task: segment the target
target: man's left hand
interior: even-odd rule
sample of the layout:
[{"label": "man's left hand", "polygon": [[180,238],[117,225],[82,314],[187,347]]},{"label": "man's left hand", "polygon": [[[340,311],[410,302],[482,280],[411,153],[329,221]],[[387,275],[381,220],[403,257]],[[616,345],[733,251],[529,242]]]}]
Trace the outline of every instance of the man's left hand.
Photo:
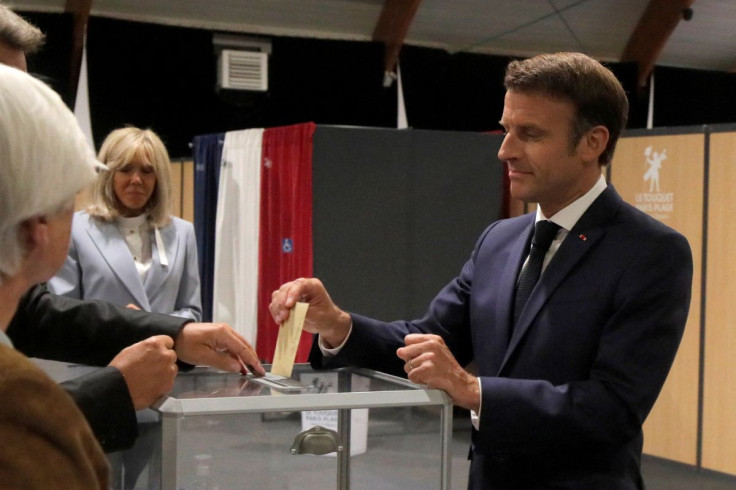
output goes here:
[{"label": "man's left hand", "polygon": [[419,384],[423,384],[433,389],[442,389],[451,397],[456,405],[478,412],[480,407],[480,390],[477,378],[462,368],[452,354],[442,338],[436,335],[428,334],[410,334],[405,337],[405,346],[397,350],[397,356],[406,362],[404,369],[411,381]]}]

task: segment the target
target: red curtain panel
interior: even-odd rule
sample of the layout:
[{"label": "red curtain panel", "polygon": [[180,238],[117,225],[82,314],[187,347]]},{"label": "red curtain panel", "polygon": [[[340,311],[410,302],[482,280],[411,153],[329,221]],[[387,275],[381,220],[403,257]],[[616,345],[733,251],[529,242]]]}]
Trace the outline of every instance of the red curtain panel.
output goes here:
[{"label": "red curtain panel", "polygon": [[[313,272],[312,213],[312,139],[316,126],[313,122],[295,125],[266,129],[263,134],[262,151],[259,257],[257,353],[268,362],[272,362],[278,335],[278,327],[274,322],[268,309],[272,292],[285,282],[301,277],[311,277]],[[299,363],[306,362],[313,336],[303,331],[295,362]]]}]

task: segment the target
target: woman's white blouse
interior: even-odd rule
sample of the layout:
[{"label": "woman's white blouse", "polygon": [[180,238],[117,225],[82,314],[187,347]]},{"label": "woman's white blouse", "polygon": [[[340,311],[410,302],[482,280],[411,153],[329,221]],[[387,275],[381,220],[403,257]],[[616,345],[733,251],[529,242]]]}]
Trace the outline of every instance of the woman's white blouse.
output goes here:
[{"label": "woman's white blouse", "polygon": [[150,269],[152,260],[151,227],[147,219],[147,215],[141,215],[139,216],[130,218],[122,217],[117,218],[117,225],[133,257],[137,270],[142,282],[144,282],[147,274]]}]

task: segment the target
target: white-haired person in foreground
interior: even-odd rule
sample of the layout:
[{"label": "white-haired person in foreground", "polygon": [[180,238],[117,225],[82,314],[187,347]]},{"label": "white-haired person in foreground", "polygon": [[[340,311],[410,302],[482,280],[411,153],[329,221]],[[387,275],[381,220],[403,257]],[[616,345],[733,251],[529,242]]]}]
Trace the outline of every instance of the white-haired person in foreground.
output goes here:
[{"label": "white-haired person in foreground", "polygon": [[[161,346],[172,337],[180,368],[189,369],[195,365],[204,365],[238,373],[243,362],[257,375],[266,374],[255,351],[243,336],[225,323],[196,323],[186,318],[134,310],[102,301],[83,301],[51,294],[42,283],[29,288],[21,297],[14,316],[6,326],[6,333],[18,351],[32,357],[97,366],[99,369],[61,383],[62,388],[71,395],[86,418],[99,442],[106,452],[113,452],[132,447],[138,435],[136,411],[149,407],[170,388],[174,378],[170,374],[172,363],[167,349]],[[44,44],[44,34],[0,2],[0,63],[27,71],[26,56],[35,52]]]},{"label": "white-haired person in foreground", "polygon": [[23,355],[14,350],[5,332],[22,296],[32,285],[49,279],[63,263],[67,252],[75,194],[95,179],[96,160],[73,116],[55,92],[42,83],[16,69],[0,65],[0,395],[0,488],[35,489],[62,488],[69,489],[106,489],[108,485],[108,468],[106,459],[88,424],[70,396]]}]

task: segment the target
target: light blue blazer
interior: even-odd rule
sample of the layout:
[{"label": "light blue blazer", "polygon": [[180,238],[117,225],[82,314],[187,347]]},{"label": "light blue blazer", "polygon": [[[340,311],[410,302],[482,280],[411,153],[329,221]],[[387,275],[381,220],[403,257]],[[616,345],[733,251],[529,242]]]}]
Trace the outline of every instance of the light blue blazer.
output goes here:
[{"label": "light blue blazer", "polygon": [[131,303],[146,311],[169,314],[200,321],[202,314],[196,244],[193,224],[172,216],[172,222],[159,229],[169,266],[163,266],[160,261],[156,240],[152,237],[152,263],[145,280],[141,280],[129,249],[116,224],[91,218],[86,212],[80,211],[74,215],[68,256],[62,268],[48,283],[48,288],[53,293],[86,300],[102,300],[125,306]]}]

